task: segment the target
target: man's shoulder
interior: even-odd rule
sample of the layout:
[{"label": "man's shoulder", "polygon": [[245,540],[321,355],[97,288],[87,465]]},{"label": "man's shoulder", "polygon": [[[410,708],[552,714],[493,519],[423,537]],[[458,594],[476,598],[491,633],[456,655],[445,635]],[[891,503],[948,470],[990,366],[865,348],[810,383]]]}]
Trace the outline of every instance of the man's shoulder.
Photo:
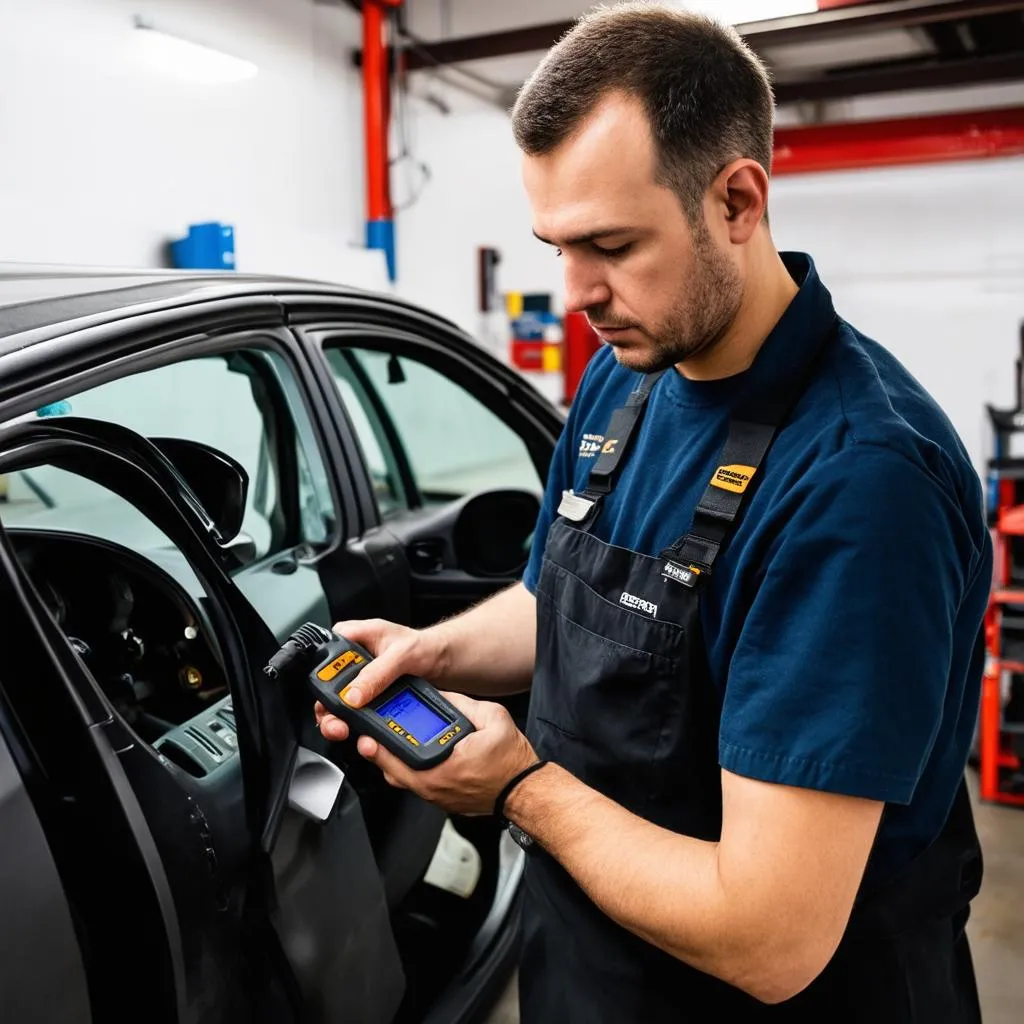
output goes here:
[{"label": "man's shoulder", "polygon": [[915,464],[942,482],[961,488],[977,477],[960,437],[948,417],[927,390],[890,350],[843,321],[832,357],[828,361],[823,385],[834,397],[836,415],[842,424],[843,447],[875,446],[887,449],[894,455]]}]

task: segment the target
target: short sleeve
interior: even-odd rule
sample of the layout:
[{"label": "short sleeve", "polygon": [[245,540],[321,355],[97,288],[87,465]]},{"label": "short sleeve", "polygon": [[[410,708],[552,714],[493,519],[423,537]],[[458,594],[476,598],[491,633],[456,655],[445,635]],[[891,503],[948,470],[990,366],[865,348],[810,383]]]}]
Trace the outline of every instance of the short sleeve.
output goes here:
[{"label": "short sleeve", "polygon": [[839,452],[808,473],[782,504],[760,583],[739,633],[726,678],[719,751],[722,767],[736,774],[767,781],[897,803],[910,803],[947,707],[958,709],[964,680],[950,680],[956,616],[981,558],[961,508],[946,488],[922,466],[892,449],[861,443]]}]

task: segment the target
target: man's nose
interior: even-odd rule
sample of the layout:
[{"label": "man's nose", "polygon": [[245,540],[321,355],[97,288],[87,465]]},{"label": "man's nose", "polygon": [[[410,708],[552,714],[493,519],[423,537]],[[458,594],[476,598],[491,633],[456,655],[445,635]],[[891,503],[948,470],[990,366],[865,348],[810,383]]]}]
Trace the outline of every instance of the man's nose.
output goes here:
[{"label": "man's nose", "polygon": [[587,261],[576,259],[568,254],[564,254],[564,271],[565,293],[564,300],[566,312],[582,312],[588,309],[607,305],[611,299],[611,291],[598,267]]}]

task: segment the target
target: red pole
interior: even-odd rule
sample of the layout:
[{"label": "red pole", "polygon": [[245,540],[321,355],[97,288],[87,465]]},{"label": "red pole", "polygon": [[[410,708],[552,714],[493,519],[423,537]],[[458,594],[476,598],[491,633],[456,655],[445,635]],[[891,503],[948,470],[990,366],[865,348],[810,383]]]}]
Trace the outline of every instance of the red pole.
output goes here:
[{"label": "red pole", "polygon": [[364,117],[366,140],[367,215],[369,221],[391,219],[391,209],[388,182],[387,129],[385,110],[385,90],[387,83],[387,53],[383,33],[385,20],[382,6],[375,0],[363,0],[363,57]]},{"label": "red pole", "polygon": [[385,7],[398,7],[402,0],[363,0],[363,76],[367,206],[366,241],[367,248],[383,250],[390,280],[396,280],[396,260],[394,226],[389,183],[389,155],[390,80],[387,44],[385,38]]}]

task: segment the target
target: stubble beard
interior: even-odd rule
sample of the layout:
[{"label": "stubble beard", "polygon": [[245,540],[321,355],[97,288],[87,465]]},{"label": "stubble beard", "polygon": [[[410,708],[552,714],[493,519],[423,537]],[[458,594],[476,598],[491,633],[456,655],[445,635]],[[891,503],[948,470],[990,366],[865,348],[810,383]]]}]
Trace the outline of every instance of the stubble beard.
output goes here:
[{"label": "stubble beard", "polygon": [[640,373],[654,373],[710,352],[716,347],[735,318],[742,298],[743,284],[738,271],[715,246],[704,224],[694,230],[694,271],[685,291],[658,329],[649,329],[639,325],[634,328],[645,336],[647,345],[615,345],[615,355],[620,364]]}]

